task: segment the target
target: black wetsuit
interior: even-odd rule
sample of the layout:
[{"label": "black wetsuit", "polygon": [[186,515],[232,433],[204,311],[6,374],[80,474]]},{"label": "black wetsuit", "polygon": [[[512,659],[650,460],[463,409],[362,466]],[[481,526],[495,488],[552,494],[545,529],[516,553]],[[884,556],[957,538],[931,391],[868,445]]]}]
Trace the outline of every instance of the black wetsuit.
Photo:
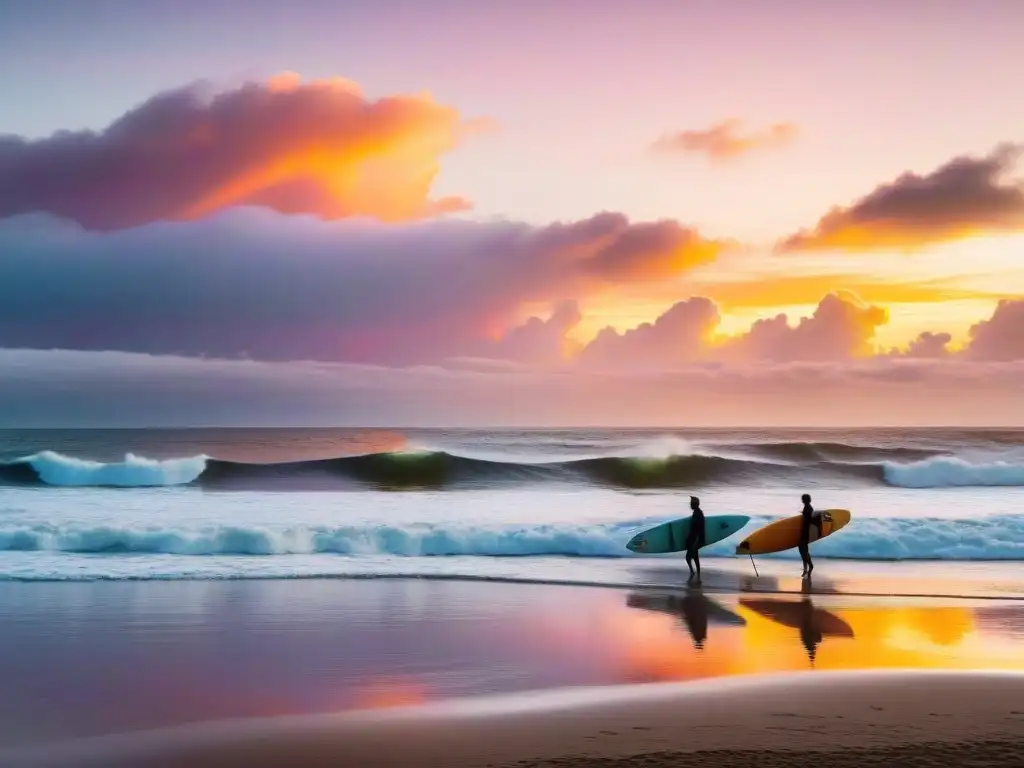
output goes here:
[{"label": "black wetsuit", "polygon": [[821,532],[820,527],[820,518],[815,518],[813,508],[810,503],[805,503],[802,510],[802,515],[800,535],[798,549],[806,569],[808,565],[813,566],[809,553],[810,532],[812,524],[819,529],[819,537]]},{"label": "black wetsuit", "polygon": [[697,549],[705,544],[706,534],[705,517],[703,512],[699,507],[692,512],[690,525],[686,541],[686,549],[688,553],[695,554]]},{"label": "black wetsuit", "polygon": [[703,511],[699,507],[693,510],[689,529],[686,541],[686,561],[691,570],[691,578],[693,574],[693,568],[692,561],[696,563],[696,571],[699,579],[700,568],[700,564],[698,552],[699,548],[705,544],[706,531],[705,524],[705,519]]}]

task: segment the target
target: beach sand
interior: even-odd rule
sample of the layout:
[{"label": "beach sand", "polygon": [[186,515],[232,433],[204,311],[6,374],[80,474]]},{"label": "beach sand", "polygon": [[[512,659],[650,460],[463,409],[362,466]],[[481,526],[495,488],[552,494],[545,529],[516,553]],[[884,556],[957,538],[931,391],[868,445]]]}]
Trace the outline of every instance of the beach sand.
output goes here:
[{"label": "beach sand", "polygon": [[880,765],[927,766],[1024,766],[1024,675],[1014,673],[866,671],[741,677],[684,684],[664,684],[561,691],[446,702],[433,705],[300,718],[283,718],[182,728],[72,743],[55,752],[9,755],[20,766],[205,766],[261,768],[275,766],[541,767],[610,766],[654,768],[658,766],[819,766],[823,768]]}]

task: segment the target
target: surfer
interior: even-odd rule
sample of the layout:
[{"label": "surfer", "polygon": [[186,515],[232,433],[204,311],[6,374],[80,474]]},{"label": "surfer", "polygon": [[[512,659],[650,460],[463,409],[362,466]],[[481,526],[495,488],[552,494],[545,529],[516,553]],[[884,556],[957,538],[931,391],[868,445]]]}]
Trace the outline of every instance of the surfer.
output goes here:
[{"label": "surfer", "polygon": [[[698,497],[690,496],[690,507],[692,511],[686,542],[686,554],[685,558],[690,571],[690,578],[694,579],[694,575],[699,583],[701,571],[698,549],[705,544],[705,516],[700,507],[700,501]],[[694,572],[694,563],[697,567]]]},{"label": "surfer", "polygon": [[802,577],[810,577],[814,567],[809,551],[811,524],[815,525],[818,530],[818,537],[821,537],[821,517],[816,515],[811,504],[811,495],[804,493],[801,498],[803,504],[800,534],[798,549],[803,562],[803,570]]}]

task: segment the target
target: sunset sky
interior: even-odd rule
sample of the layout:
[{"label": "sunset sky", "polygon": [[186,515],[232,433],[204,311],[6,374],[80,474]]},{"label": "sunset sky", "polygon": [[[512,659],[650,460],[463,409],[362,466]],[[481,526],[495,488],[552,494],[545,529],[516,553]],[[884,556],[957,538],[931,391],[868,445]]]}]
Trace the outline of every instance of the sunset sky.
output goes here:
[{"label": "sunset sky", "polygon": [[696,425],[1024,424],[1024,106],[1017,75],[1024,67],[1024,5],[1016,0],[922,0],[773,0],[555,0],[547,3],[389,0],[260,2],[233,0],[54,0],[5,5],[0,14],[0,143],[0,426],[110,424],[577,424]]}]

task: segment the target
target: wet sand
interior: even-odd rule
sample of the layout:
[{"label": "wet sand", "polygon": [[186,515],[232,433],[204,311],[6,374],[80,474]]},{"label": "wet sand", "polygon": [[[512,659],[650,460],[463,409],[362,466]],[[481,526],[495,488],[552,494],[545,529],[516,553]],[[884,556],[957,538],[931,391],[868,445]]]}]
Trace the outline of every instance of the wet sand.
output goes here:
[{"label": "wet sand", "polygon": [[[1013,765],[1024,746],[1006,741],[1024,737],[1024,679],[1002,673],[1024,674],[1024,601],[838,594],[834,591],[791,593],[716,589],[726,577],[710,569],[707,589],[627,589],[429,580],[19,583],[0,585],[0,765],[88,765],[87,752],[98,748],[93,765],[670,765],[681,750],[700,750],[686,765],[770,765],[779,750],[830,750],[827,756],[808,758],[816,765],[950,765],[950,743],[969,743],[974,759]],[[32,763],[29,755],[64,744],[63,761]],[[921,587],[922,580],[898,579],[906,569],[892,568],[893,587]]]},{"label": "wet sand", "polygon": [[734,678],[696,683],[634,686],[529,694],[339,715],[268,720],[186,728],[74,743],[48,754],[24,753],[8,756],[27,768],[78,766],[207,766],[263,768],[273,766],[465,766],[573,768],[587,766],[645,767],[670,766],[820,766],[824,768],[878,765],[941,766],[1024,766],[1024,674],[878,671]]}]

